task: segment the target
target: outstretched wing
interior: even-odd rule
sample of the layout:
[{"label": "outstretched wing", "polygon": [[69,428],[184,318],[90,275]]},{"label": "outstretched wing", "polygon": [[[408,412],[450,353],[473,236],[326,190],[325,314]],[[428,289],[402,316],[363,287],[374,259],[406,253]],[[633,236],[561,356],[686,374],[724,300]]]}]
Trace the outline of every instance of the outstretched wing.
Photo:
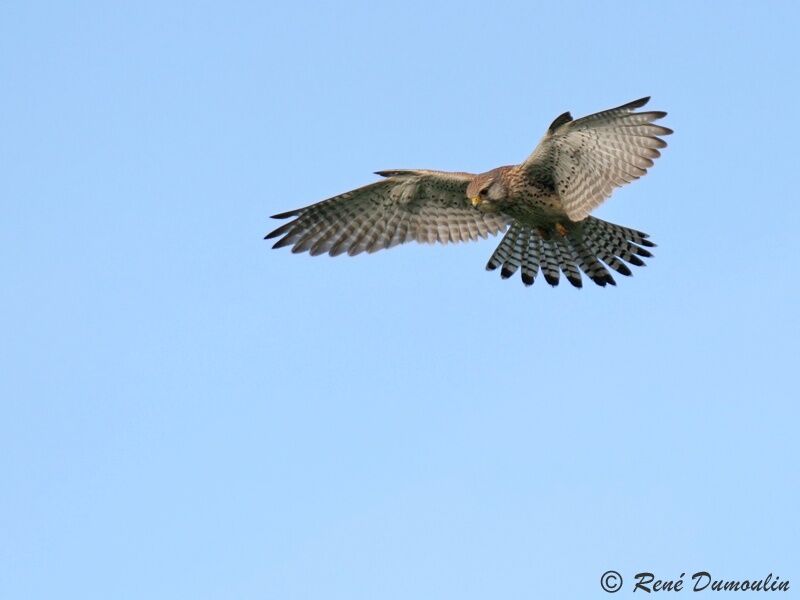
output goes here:
[{"label": "outstretched wing", "polygon": [[580,221],[610,196],[614,189],[641,177],[660,155],[659,149],[668,145],[658,136],[671,134],[672,130],[652,123],[668,114],[660,111],[633,112],[649,102],[649,96],[621,106],[574,120],[569,113],[564,113],[555,120],[535,150],[520,167],[534,181],[554,187],[561,199],[565,211],[571,220]]},{"label": "outstretched wing", "polygon": [[303,208],[276,215],[272,218],[296,218],[266,235],[266,239],[281,237],[272,247],[292,246],[292,251],[296,253],[307,251],[312,255],[327,253],[333,256],[346,252],[351,255],[388,248],[412,240],[428,243],[443,243],[473,240],[503,231],[510,221],[504,215],[483,213],[472,206],[466,196],[466,188],[475,175],[423,170],[378,171],[385,179]]}]

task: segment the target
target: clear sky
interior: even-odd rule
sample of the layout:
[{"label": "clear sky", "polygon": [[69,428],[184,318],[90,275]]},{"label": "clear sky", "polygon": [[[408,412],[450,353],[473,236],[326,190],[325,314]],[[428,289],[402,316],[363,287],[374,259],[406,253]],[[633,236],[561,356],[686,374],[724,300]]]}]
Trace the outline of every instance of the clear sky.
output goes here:
[{"label": "clear sky", "polygon": [[[800,495],[797,376],[800,365],[797,107],[800,8],[794,2],[565,2],[471,3],[80,2],[19,1],[0,4],[0,232],[2,236],[0,312],[0,598],[138,598],[367,599],[602,598],[600,575],[614,568],[628,581],[641,570],[669,580],[704,569],[726,579],[778,575],[800,590]],[[570,109],[576,117],[646,96],[675,131],[663,156],[645,178],[619,191],[596,215],[650,233],[659,246],[648,265],[612,288],[524,285],[483,269],[498,240],[447,247],[409,245],[368,256],[312,258],[274,250],[261,237],[278,223],[267,217],[373,181],[375,169],[415,167],[478,171],[523,160],[555,116]]]}]

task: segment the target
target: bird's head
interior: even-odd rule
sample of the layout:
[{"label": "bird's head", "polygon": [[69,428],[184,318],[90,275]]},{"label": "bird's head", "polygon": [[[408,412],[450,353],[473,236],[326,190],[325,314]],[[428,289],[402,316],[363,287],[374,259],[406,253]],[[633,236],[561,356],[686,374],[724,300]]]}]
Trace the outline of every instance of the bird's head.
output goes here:
[{"label": "bird's head", "polygon": [[498,173],[490,171],[491,172],[476,176],[470,183],[467,188],[466,194],[473,206],[484,212],[498,212],[497,203],[505,199],[507,194],[505,186],[501,180]]}]

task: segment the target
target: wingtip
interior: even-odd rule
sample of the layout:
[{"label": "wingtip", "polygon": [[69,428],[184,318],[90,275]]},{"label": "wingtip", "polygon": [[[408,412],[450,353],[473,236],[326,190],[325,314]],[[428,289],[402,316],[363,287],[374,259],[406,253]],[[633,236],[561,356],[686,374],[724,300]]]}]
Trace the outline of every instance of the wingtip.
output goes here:
[{"label": "wingtip", "polygon": [[381,177],[388,178],[392,177],[405,175],[412,174],[413,170],[403,169],[391,169],[385,170],[376,171],[373,173]]},{"label": "wingtip", "polygon": [[573,117],[569,111],[568,111],[558,116],[551,124],[548,129],[549,132],[552,133],[561,126],[572,121]]},{"label": "wingtip", "polygon": [[288,239],[288,237],[284,237],[279,240],[272,245],[272,249],[277,249],[285,247],[291,244],[293,242]]},{"label": "wingtip", "polygon": [[297,209],[289,211],[283,213],[279,213],[271,216],[270,218],[275,219],[284,219],[296,216],[301,212],[301,209]]},{"label": "wingtip", "polygon": [[295,222],[290,222],[281,226],[266,234],[264,239],[272,239],[281,235],[289,231],[293,226]]}]

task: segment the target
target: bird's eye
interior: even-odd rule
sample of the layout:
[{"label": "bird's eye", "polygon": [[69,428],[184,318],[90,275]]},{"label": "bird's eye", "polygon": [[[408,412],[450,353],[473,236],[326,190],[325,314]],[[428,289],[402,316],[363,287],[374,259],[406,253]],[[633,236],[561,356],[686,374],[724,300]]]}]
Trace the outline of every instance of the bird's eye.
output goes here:
[{"label": "bird's eye", "polygon": [[485,189],[480,190],[479,195],[482,196],[486,196],[487,194],[487,188],[483,188]]}]

